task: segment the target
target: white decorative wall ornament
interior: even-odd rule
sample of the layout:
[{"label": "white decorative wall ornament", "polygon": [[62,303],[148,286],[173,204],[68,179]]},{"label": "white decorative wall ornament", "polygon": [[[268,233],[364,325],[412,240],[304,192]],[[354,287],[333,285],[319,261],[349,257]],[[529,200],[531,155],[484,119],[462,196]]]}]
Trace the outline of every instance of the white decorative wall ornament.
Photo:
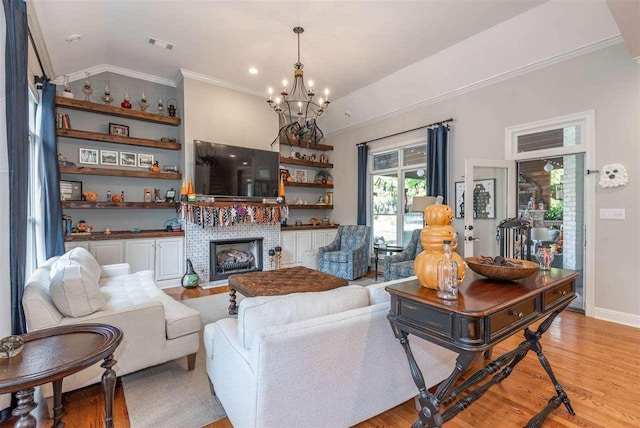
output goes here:
[{"label": "white decorative wall ornament", "polygon": [[600,170],[600,176],[599,185],[603,188],[610,188],[622,186],[626,185],[628,182],[628,174],[626,168],[622,164],[616,163],[603,166]]}]

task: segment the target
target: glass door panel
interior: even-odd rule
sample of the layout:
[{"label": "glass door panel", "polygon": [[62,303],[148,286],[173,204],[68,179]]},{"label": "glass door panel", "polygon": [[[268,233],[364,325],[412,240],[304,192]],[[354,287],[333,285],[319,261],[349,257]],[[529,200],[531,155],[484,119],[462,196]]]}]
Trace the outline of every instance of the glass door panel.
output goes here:
[{"label": "glass door panel", "polygon": [[417,196],[426,196],[426,175],[424,169],[409,171],[404,171],[404,206],[402,222],[402,240],[401,245],[406,247],[410,240],[414,229],[421,229],[423,226],[423,212],[419,211],[413,211],[413,198]]},{"label": "glass door panel", "polygon": [[398,217],[398,177],[396,173],[390,173],[388,174],[382,174],[372,175],[372,187],[373,191],[372,198],[373,225],[372,232],[373,230],[374,243],[386,243],[390,245],[399,245],[397,237]]}]

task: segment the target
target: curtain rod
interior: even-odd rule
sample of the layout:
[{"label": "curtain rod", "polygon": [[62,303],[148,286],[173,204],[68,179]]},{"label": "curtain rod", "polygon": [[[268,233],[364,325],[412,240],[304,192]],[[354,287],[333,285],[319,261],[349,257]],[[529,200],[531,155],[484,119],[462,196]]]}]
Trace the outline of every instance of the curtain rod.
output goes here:
[{"label": "curtain rod", "polygon": [[365,145],[369,143],[377,141],[399,135],[411,132],[417,130],[443,124],[454,121],[453,117],[445,120],[425,125],[408,130],[403,131],[370,140],[356,144],[356,146]]},{"label": "curtain rod", "polygon": [[42,82],[43,81],[50,81],[50,78],[47,76],[43,65],[37,48],[32,34],[30,29],[28,26],[28,35],[35,53],[38,62],[41,70],[42,72],[42,76],[35,76],[35,83],[37,84]]}]

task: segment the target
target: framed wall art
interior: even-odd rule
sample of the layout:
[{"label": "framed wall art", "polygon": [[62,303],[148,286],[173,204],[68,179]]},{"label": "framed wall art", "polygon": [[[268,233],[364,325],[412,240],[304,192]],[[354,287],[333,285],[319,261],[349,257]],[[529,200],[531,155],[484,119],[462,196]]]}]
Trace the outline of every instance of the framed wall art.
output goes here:
[{"label": "framed wall art", "polygon": [[136,153],[124,152],[120,152],[120,166],[136,167],[137,165],[137,155]]},{"label": "framed wall art", "polygon": [[154,162],[154,156],[149,154],[138,154],[137,162],[138,166],[139,167],[143,168],[147,168],[147,169],[152,167]]},{"label": "framed wall art", "polygon": [[121,125],[112,123],[109,123],[109,134],[114,135],[125,136],[129,136],[129,127],[125,125]]},{"label": "framed wall art", "polygon": [[[475,219],[495,219],[495,185],[496,179],[488,179],[474,180],[473,214]],[[464,218],[465,213],[464,196],[465,189],[464,182],[455,182],[455,214],[456,218]]]},{"label": "framed wall art", "polygon": [[110,165],[117,166],[118,164],[118,151],[108,150],[100,150],[100,164],[105,165]]},{"label": "framed wall art", "polygon": [[304,183],[308,182],[307,181],[307,171],[305,170],[301,170],[298,169],[294,170],[294,176],[295,182]]},{"label": "framed wall art", "polygon": [[59,184],[60,186],[60,196],[61,200],[65,201],[78,201],[82,200],[82,182],[78,181],[74,181],[60,180]]},{"label": "framed wall art", "polygon": [[79,163],[84,164],[98,164],[98,149],[79,148]]}]

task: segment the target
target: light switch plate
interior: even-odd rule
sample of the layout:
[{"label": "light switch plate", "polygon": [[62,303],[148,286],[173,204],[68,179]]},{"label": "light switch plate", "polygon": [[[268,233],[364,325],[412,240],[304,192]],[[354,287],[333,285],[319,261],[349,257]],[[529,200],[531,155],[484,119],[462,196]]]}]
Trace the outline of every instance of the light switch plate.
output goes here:
[{"label": "light switch plate", "polygon": [[599,219],[614,220],[625,220],[625,209],[608,209],[600,208]]}]

